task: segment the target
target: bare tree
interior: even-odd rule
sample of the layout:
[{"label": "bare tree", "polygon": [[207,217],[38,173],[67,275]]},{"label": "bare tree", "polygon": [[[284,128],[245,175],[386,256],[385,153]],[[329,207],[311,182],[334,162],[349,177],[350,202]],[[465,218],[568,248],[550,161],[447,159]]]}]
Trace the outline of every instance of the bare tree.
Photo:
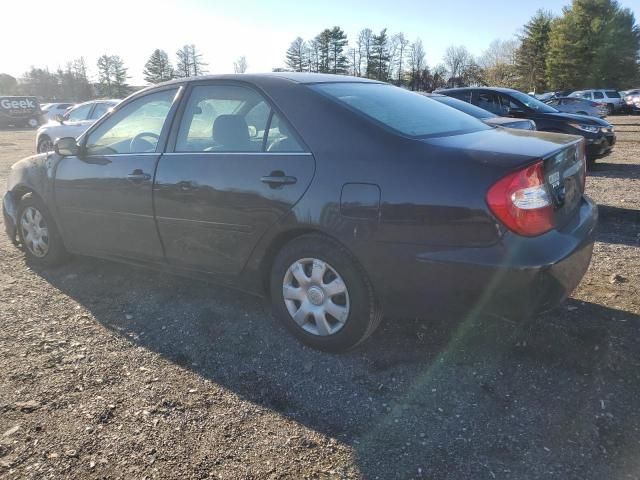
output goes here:
[{"label": "bare tree", "polygon": [[397,83],[402,86],[404,79],[404,70],[405,66],[404,61],[407,54],[407,49],[409,45],[409,40],[405,37],[403,31],[395,35],[398,50]]},{"label": "bare tree", "polygon": [[369,69],[369,65],[372,54],[373,39],[374,35],[373,32],[370,28],[366,28],[360,31],[357,42],[357,46],[359,54],[358,76],[362,76],[363,72],[365,73],[365,77]]},{"label": "bare tree", "polygon": [[446,49],[444,57],[444,64],[448,70],[450,79],[458,79],[463,77],[467,68],[473,63],[473,57],[465,46],[451,46]]},{"label": "bare tree", "polygon": [[245,73],[248,67],[247,61],[245,56],[240,56],[237,61],[235,61],[233,65],[234,69],[234,73],[238,74],[242,74]]},{"label": "bare tree", "polygon": [[410,71],[410,85],[413,91],[419,88],[420,79],[420,75],[426,64],[424,48],[420,37],[409,46],[409,52],[408,63]]},{"label": "bare tree", "polygon": [[495,86],[512,87],[516,87],[518,82],[518,75],[516,63],[516,52],[519,46],[518,40],[504,40],[497,39],[492,42],[479,59],[479,65],[483,70],[484,81],[489,85]]}]

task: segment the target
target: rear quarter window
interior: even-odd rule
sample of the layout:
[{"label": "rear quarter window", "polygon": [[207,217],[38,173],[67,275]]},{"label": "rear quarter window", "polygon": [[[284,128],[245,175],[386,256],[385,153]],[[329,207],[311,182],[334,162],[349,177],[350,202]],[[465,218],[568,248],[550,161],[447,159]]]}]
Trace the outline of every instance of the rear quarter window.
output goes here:
[{"label": "rear quarter window", "polygon": [[610,98],[621,98],[619,92],[615,91],[606,91],[605,94]]},{"label": "rear quarter window", "polygon": [[386,84],[347,82],[314,84],[309,87],[353,111],[360,113],[376,122],[405,136],[416,137],[442,136],[473,132],[490,128],[480,121],[466,114],[419,94]]}]

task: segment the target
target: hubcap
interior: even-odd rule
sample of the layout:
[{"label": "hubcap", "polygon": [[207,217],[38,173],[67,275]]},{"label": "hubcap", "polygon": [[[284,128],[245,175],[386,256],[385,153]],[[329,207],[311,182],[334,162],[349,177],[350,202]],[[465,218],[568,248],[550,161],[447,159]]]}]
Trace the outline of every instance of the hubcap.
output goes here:
[{"label": "hubcap", "polygon": [[23,212],[20,221],[22,236],[25,246],[33,255],[40,258],[45,256],[49,249],[49,239],[48,228],[45,220],[41,213],[34,207],[28,207]]},{"label": "hubcap", "polygon": [[304,258],[293,263],[286,271],[283,282],[283,296],[288,312],[296,323],[307,332],[319,336],[325,336],[334,334],[344,327],[349,317],[350,304],[347,286],[337,271],[330,265],[322,260],[311,258]]}]

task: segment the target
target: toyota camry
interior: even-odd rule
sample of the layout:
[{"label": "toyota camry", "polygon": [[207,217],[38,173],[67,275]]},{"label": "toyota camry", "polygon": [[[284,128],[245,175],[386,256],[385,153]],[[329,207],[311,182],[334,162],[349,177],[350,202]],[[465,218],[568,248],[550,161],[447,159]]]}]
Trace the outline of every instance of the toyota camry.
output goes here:
[{"label": "toyota camry", "polygon": [[59,138],[53,151],[20,160],[12,166],[3,205],[7,233],[32,262],[47,266],[61,261],[71,252],[154,267],[213,281],[269,297],[276,317],[297,337],[315,348],[336,351],[352,348],[371,335],[384,314],[387,319],[434,316],[442,307],[502,314],[522,318],[555,306],[578,285],[590,262],[598,210],[585,195],[585,145],[582,137],[493,127],[432,99],[380,82],[341,76],[286,73],[282,74],[210,76],[176,80],[135,93],[90,127],[80,138]]}]

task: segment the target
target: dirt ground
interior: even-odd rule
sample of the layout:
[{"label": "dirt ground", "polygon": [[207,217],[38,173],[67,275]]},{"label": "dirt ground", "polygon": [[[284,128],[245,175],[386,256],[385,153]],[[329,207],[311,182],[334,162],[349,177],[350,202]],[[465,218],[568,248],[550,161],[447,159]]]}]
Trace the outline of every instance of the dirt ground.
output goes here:
[{"label": "dirt ground", "polygon": [[[640,117],[614,117],[619,141],[612,155],[600,161],[588,179],[588,192],[600,205],[601,225],[591,267],[579,288],[563,306],[529,323],[481,317],[451,318],[427,311],[425,320],[387,320],[362,348],[343,356],[316,352],[297,343],[271,318],[261,300],[212,285],[79,256],[55,270],[29,268],[21,252],[0,236],[0,478],[31,478],[320,479],[640,479]],[[0,184],[3,191],[10,164],[34,151],[34,131],[0,131]]]}]

